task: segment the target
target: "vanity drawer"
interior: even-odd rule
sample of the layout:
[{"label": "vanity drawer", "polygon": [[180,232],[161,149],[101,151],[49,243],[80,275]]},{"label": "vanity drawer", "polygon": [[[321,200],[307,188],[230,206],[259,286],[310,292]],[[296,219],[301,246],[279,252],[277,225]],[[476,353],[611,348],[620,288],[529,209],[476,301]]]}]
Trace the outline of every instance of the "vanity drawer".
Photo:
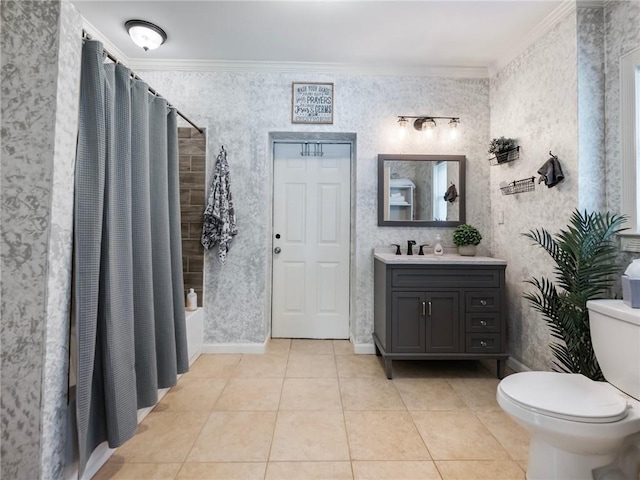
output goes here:
[{"label": "vanity drawer", "polygon": [[461,288],[491,288],[500,286],[500,270],[492,268],[460,269],[454,268],[450,267],[420,268],[393,268],[391,272],[391,286],[405,288],[450,288],[454,287]]},{"label": "vanity drawer", "polygon": [[500,334],[496,333],[494,334],[490,333],[486,334],[468,333],[466,336],[466,353],[496,353],[501,351],[500,338]]},{"label": "vanity drawer", "polygon": [[466,332],[471,333],[487,333],[500,332],[501,328],[500,321],[500,313],[472,313],[466,315]]},{"label": "vanity drawer", "polygon": [[465,297],[465,308],[466,312],[499,312],[501,308],[501,298],[499,290],[493,291],[467,291]]}]

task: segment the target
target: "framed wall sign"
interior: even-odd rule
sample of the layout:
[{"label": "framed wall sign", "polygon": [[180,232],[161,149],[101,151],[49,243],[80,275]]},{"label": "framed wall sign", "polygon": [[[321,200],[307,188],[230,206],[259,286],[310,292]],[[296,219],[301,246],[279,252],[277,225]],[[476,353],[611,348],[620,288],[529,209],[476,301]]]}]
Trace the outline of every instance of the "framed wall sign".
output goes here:
[{"label": "framed wall sign", "polygon": [[317,124],[333,124],[333,95],[334,83],[305,83],[293,82],[292,87],[292,123]]}]

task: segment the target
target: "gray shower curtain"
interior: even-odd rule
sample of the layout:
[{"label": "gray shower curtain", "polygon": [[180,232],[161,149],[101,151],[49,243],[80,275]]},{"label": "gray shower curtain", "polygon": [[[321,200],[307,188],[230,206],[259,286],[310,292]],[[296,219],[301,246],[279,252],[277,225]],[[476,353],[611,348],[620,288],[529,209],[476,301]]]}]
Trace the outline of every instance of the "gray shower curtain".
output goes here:
[{"label": "gray shower curtain", "polygon": [[107,440],[111,448],[119,446],[134,435],[137,427],[137,409],[153,405],[157,400],[157,390],[175,385],[177,374],[188,371],[181,254],[176,111],[162,97],[151,96],[145,83],[131,78],[131,72],[124,66],[105,62],[101,42],[85,40],[82,54],[80,121],[76,165],[74,247],[74,311],[77,336],[77,373],[76,400],[77,428],[81,475],[91,453],[98,444]]}]

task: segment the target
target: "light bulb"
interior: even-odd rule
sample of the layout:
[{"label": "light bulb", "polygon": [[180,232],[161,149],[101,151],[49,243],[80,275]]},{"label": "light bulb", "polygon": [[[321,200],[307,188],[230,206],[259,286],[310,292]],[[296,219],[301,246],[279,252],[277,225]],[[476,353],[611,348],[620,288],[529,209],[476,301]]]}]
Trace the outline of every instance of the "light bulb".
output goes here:
[{"label": "light bulb", "polygon": [[436,128],[436,123],[434,119],[428,118],[424,120],[423,126],[423,130],[432,130]]}]

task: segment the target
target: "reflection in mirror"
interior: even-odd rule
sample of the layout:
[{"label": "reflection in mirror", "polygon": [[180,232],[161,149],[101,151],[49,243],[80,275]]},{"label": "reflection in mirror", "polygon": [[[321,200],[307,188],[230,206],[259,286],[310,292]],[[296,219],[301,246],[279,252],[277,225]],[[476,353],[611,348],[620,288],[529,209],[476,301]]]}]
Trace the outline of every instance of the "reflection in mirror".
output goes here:
[{"label": "reflection in mirror", "polygon": [[378,173],[379,177],[378,225],[389,226],[455,226],[465,222],[464,187],[464,156],[442,155],[379,155]]}]

